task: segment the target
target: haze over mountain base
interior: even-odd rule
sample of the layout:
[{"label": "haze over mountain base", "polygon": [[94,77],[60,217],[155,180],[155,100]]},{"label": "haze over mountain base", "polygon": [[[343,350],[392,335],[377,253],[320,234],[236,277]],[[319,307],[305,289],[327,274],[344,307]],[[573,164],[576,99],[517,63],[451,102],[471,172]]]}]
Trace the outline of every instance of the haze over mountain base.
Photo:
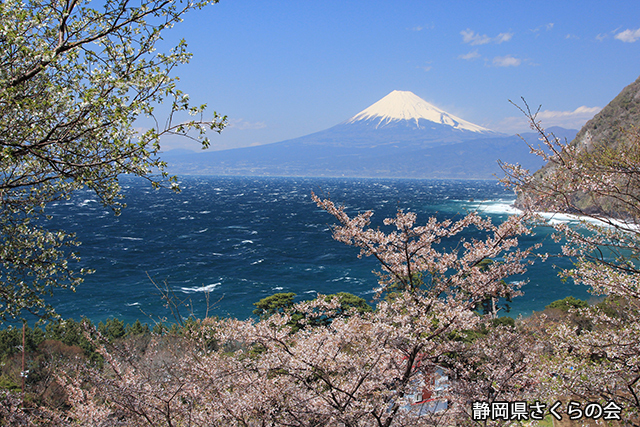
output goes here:
[{"label": "haze over mountain base", "polygon": [[[529,153],[529,149],[520,137],[501,134],[471,123],[437,108],[410,92],[394,91],[348,120],[322,131],[282,142],[247,148],[197,153],[184,150],[172,150],[162,156],[169,164],[169,173],[192,175],[241,175],[274,176],[433,178],[470,179],[489,179],[502,173],[497,161],[517,163],[529,169],[539,169],[543,164],[538,157]],[[577,131],[554,128],[555,135],[571,140]],[[524,138],[533,143],[538,137],[533,134],[524,134]]]}]

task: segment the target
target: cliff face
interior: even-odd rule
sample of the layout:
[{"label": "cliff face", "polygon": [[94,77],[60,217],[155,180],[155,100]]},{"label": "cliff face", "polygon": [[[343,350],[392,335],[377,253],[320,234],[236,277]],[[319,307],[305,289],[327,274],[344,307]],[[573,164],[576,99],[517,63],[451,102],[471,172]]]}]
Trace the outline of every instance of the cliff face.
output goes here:
[{"label": "cliff face", "polygon": [[[640,76],[636,81],[626,87],[605,107],[592,119],[586,123],[567,147],[576,153],[571,155],[579,167],[574,169],[573,175],[561,172],[557,162],[551,161],[534,173],[532,184],[519,195],[516,206],[522,206],[523,196],[527,195],[538,198],[539,210],[558,211],[615,217],[628,217],[627,210],[605,191],[596,190],[591,192],[575,190],[580,187],[576,182],[584,178],[576,170],[583,168],[592,174],[597,174],[599,169],[603,175],[616,169],[616,159],[625,158],[624,168],[640,169],[640,165],[634,158],[634,153],[638,152],[640,121]],[[640,197],[640,189],[636,188],[638,178],[634,170],[631,174],[619,169],[611,182],[617,187],[625,187],[625,199]],[[560,191],[564,209],[559,208],[558,199],[547,198],[543,195]],[[556,182],[563,179],[575,181],[571,184]],[[559,157],[568,156],[566,148]]]},{"label": "cliff face", "polygon": [[633,127],[640,127],[640,76],[636,81],[626,87],[605,107],[592,119],[586,123],[576,136],[571,144],[576,145],[581,149],[584,147],[589,148],[603,143],[615,148],[619,146],[619,142],[624,139],[624,133],[629,131]]}]

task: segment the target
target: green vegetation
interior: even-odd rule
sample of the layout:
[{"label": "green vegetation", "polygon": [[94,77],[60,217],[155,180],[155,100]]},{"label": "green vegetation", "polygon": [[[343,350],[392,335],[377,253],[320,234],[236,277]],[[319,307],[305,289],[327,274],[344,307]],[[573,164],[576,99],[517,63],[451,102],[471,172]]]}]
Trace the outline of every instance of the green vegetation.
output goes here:
[{"label": "green vegetation", "polygon": [[337,317],[347,318],[353,313],[362,314],[372,312],[373,308],[363,299],[352,294],[344,292],[324,296],[322,299],[325,303],[331,303],[334,298],[338,298],[339,306],[329,312],[314,313],[314,311],[307,308],[298,309],[293,301],[297,294],[291,293],[278,293],[264,298],[254,304],[257,308],[253,311],[262,321],[276,314],[289,314],[291,318],[287,325],[291,327],[294,333],[303,328],[307,324],[312,327],[317,326],[325,326],[329,324]]},{"label": "green vegetation", "polygon": [[573,296],[569,296],[561,300],[557,300],[549,304],[544,308],[551,309],[558,309],[562,311],[567,312],[571,309],[576,309],[585,308],[589,306],[588,302],[578,299],[574,298]]},{"label": "green vegetation", "polygon": [[[65,370],[72,369],[86,369],[90,367],[101,370],[105,369],[105,360],[102,354],[97,351],[96,342],[109,346],[123,346],[129,349],[132,357],[140,358],[144,355],[152,337],[163,337],[182,336],[188,331],[173,324],[171,328],[164,326],[155,329],[153,334],[147,324],[143,324],[138,320],[132,324],[125,324],[120,319],[111,318],[104,322],[100,322],[97,327],[86,318],[79,321],[70,319],[48,322],[45,327],[25,327],[25,361],[28,374],[25,379],[27,395],[25,397],[31,407],[43,406],[55,408],[66,405],[67,395],[55,378]],[[22,327],[9,327],[0,330],[0,401],[3,391],[21,392],[22,349]],[[103,338],[98,338],[93,331],[99,332]]]},{"label": "green vegetation", "polygon": [[[45,341],[55,341],[69,347],[75,347],[82,350],[83,354],[90,359],[98,357],[95,347],[86,337],[86,333],[94,328],[109,342],[115,342],[120,339],[151,334],[151,330],[147,323],[143,324],[138,320],[132,324],[126,324],[121,320],[114,318],[107,319],[106,323],[100,322],[96,328],[89,319],[83,318],[80,322],[70,319],[53,321],[46,324],[44,329],[38,326],[32,328],[26,325],[25,332],[25,349],[27,353],[37,353]],[[17,354],[21,353],[22,345],[22,328],[12,326],[0,330],[0,362],[5,362]],[[164,330],[169,330],[165,326]]]},{"label": "green vegetation", "polygon": [[282,313],[290,311],[294,305],[294,298],[297,294],[289,292],[291,293],[278,293],[264,298],[254,304],[257,308],[253,310],[253,313],[257,315],[262,319],[267,318],[277,313]]},{"label": "green vegetation", "polygon": [[327,302],[331,301],[335,296],[339,299],[340,306],[337,312],[337,316],[347,316],[350,309],[355,309],[356,313],[361,314],[372,312],[373,308],[362,298],[346,292],[340,292],[338,293],[325,296],[325,301]]},{"label": "green vegetation", "polygon": [[[257,308],[252,312],[264,320],[277,313],[281,314],[295,312],[295,305],[294,300],[296,293],[278,293],[264,298],[254,304]],[[328,303],[337,297],[340,304],[336,311],[335,316],[340,317],[348,316],[349,312],[354,309],[356,313],[360,314],[372,312],[373,308],[362,298],[346,292],[339,292],[339,293],[324,296],[324,301]]]}]

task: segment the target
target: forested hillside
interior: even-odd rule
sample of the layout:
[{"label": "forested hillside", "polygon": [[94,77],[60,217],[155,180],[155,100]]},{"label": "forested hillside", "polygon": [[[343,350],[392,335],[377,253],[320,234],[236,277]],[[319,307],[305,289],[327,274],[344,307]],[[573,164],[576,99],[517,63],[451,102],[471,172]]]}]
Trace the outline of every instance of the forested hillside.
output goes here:
[{"label": "forested hillside", "polygon": [[[552,203],[546,198],[556,191],[560,191],[569,202],[565,210],[573,213],[601,215],[628,219],[640,194],[636,171],[640,154],[637,139],[640,123],[640,78],[626,87],[605,107],[582,127],[574,139],[564,148],[554,144],[549,147],[550,156],[546,165],[533,174],[533,183],[523,183],[523,191],[516,204],[523,205],[524,196],[534,194],[529,188],[536,187],[543,199],[538,201],[542,207],[550,208]],[[596,184],[582,189],[571,187],[571,183],[581,179],[580,175],[592,175],[594,179],[611,184],[600,190]],[[565,174],[561,176],[562,165],[566,163],[573,158],[572,178]],[[566,184],[563,189],[558,188],[552,189],[553,185],[561,182]],[[550,135],[549,141],[554,142],[555,135]],[[546,194],[542,187],[548,187]]]}]

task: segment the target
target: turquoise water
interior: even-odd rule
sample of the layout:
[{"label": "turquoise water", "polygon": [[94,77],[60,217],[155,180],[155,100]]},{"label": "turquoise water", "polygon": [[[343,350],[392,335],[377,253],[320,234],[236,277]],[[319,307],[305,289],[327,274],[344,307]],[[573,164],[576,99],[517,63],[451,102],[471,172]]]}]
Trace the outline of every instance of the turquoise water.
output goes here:
[{"label": "turquoise water", "polygon": [[[117,317],[129,322],[139,319],[143,321],[171,316],[153,282],[169,289],[189,307],[183,307],[183,314],[228,316],[243,318],[252,317],[253,303],[276,292],[295,292],[299,299],[313,298],[317,293],[349,292],[371,300],[376,286],[376,260],[368,258],[357,259],[358,249],[333,241],[329,227],[334,218],[318,208],[311,200],[311,191],[345,205],[351,214],[368,210],[374,210],[374,226],[381,225],[383,218],[395,215],[397,208],[416,211],[419,223],[434,215],[441,219],[463,216],[469,209],[478,209],[498,221],[506,219],[514,197],[494,181],[344,179],[217,177],[184,177],[181,181],[182,192],[177,194],[165,189],[155,190],[144,180],[124,177],[121,181],[128,206],[118,218],[88,191],[79,192],[72,200],[60,202],[46,209],[53,217],[46,226],[75,232],[82,244],[76,251],[82,259],[76,266],[96,269],[75,292],[57,291],[51,301],[63,317],[79,318],[85,316],[97,322],[110,317]],[[525,295],[514,300],[511,315],[526,315],[568,295],[589,299],[586,288],[561,282],[551,265],[570,266],[568,259],[552,259],[545,263],[537,262],[526,275]],[[550,251],[559,251],[549,238],[549,230],[539,229],[535,236],[522,239],[523,246],[543,240]]]}]

